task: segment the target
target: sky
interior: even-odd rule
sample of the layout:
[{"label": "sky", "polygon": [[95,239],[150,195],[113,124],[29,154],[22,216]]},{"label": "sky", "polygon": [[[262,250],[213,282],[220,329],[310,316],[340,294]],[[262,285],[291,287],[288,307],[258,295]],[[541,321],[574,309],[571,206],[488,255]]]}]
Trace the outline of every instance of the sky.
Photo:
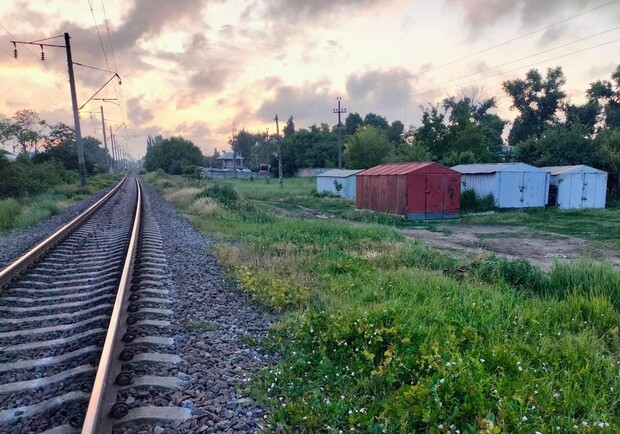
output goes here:
[{"label": "sky", "polygon": [[[12,40],[33,41],[70,33],[74,65],[80,107],[117,72],[123,84],[114,79],[95,96],[113,101],[91,100],[81,111],[82,134],[102,138],[100,110],[103,105],[106,121],[133,159],[145,154],[147,135],[182,136],[195,144],[207,155],[227,149],[233,126],[252,132],[275,132],[275,114],[283,123],[292,115],[297,129],[320,123],[337,124],[337,115],[333,114],[339,96],[348,113],[376,113],[409,126],[420,126],[421,106],[440,103],[444,98],[469,92],[472,86],[498,101],[497,113],[508,120],[517,116],[501,87],[502,81],[523,78],[528,69],[561,66],[568,80],[564,88],[573,104],[582,102],[590,82],[607,79],[620,62],[620,0],[225,0],[16,0],[0,2],[0,115],[11,117],[17,110],[32,109],[50,123],[62,122],[73,125],[65,48],[44,47],[46,61],[42,62],[38,45],[17,45],[18,59],[14,59]],[[64,40],[57,37],[44,43],[62,45]]]}]

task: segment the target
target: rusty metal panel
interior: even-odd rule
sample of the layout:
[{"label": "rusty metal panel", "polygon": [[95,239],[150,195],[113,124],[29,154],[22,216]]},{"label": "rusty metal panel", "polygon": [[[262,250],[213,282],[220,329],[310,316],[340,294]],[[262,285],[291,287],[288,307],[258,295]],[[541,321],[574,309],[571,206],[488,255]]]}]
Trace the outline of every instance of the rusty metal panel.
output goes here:
[{"label": "rusty metal panel", "polygon": [[424,174],[413,173],[408,176],[407,190],[407,214],[425,214],[426,210],[426,175]]},{"label": "rusty metal panel", "polygon": [[406,193],[407,189],[406,180],[406,176],[386,176],[378,176],[356,177],[356,185],[357,189],[356,196],[356,205],[358,209],[365,209],[397,214],[403,214],[406,209]]},{"label": "rusty metal panel", "polygon": [[445,178],[446,182],[444,190],[444,218],[457,217],[460,215],[461,181],[461,177],[458,175],[446,175]]}]

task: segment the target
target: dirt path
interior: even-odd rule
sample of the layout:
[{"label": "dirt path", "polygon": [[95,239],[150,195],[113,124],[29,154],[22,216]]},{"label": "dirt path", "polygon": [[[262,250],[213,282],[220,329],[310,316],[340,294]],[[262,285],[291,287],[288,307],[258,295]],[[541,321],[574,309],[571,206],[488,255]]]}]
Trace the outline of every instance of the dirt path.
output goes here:
[{"label": "dirt path", "polygon": [[438,226],[438,229],[446,232],[435,232],[424,229],[413,228],[399,230],[402,234],[408,238],[420,240],[434,247],[458,250],[470,256],[481,253],[500,255],[512,259],[525,259],[543,269],[550,269],[555,261],[569,261],[585,256],[599,260],[608,259],[620,267],[620,256],[618,252],[608,250],[595,246],[583,239],[552,233],[534,230],[522,227],[510,227],[475,225]]}]

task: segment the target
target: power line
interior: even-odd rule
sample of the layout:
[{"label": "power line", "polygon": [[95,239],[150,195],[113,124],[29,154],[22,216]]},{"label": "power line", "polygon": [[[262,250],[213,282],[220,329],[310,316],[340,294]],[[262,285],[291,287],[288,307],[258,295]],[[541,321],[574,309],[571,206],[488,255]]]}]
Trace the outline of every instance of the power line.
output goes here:
[{"label": "power line", "polygon": [[[101,0],[101,3],[104,16],[104,20],[106,28],[110,50],[114,66],[114,70],[118,73],[117,63],[115,57],[115,53],[112,42],[111,37],[107,15],[105,7],[104,0]],[[126,120],[124,105],[124,101],[122,89],[119,89],[117,96],[118,99],[120,93],[120,108],[122,117]],[[116,92],[116,87],[114,84],[115,94]]]},{"label": "power line", "polygon": [[[54,83],[60,92],[64,94],[65,91],[60,84],[59,84],[55,74],[45,62],[43,62],[45,67],[52,75]],[[14,35],[5,27],[0,23],[0,27],[14,40],[20,39]],[[39,60],[41,58],[35,53],[26,45],[23,47],[32,55]],[[58,35],[50,38],[45,38],[44,40],[32,41],[35,42],[42,42],[45,40],[58,38]],[[41,88],[37,85],[41,90]],[[15,59],[18,60],[20,59]]]},{"label": "power line", "polygon": [[[507,71],[503,71],[489,76],[479,78],[466,83],[461,83],[455,86],[469,85],[473,83],[520,70],[559,59],[578,54],[594,49],[614,43],[619,42],[620,38],[618,38],[573,52],[542,60],[512,69]],[[435,85],[402,95],[360,104],[357,106],[367,106],[399,99],[406,97],[428,93],[441,89],[441,85],[484,72],[487,70],[475,74],[471,74],[444,82]]]},{"label": "power line", "polygon": [[467,55],[440,65],[426,69],[426,70],[377,85],[373,87],[353,93],[349,94],[349,96],[358,94],[391,84],[410,79],[435,70],[446,67],[481,54],[506,45],[519,40],[569,21],[618,2],[619,0],[613,0],[585,11],[568,17],[561,20],[537,29],[508,40],[504,41],[492,46]]}]

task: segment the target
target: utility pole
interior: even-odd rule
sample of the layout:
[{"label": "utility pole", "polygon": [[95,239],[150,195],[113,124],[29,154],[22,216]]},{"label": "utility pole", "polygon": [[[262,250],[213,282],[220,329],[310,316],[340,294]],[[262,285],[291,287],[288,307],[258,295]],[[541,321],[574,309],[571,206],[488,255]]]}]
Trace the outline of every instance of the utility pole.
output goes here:
[{"label": "utility pole", "polygon": [[281,147],[279,135],[279,124],[278,115],[276,114],[274,119],[276,123],[276,140],[278,156],[278,164],[279,182],[281,188],[283,185],[283,179],[282,160]]},{"label": "utility pole", "polygon": [[65,32],[64,35],[67,59],[71,95],[75,129],[77,148],[79,172],[80,172],[81,186],[84,187],[87,185],[87,178],[83,145],[82,140],[76,89],[74,74],[72,57],[69,33]]},{"label": "utility pole", "polygon": [[341,115],[343,113],[347,113],[346,108],[341,108],[341,97],[337,97],[338,107],[337,109],[333,109],[333,113],[338,114],[338,168],[341,169],[343,168],[343,158],[342,153],[343,155],[342,144],[342,137],[341,126],[342,128]]},{"label": "utility pole", "polygon": [[231,146],[233,157],[233,177],[237,179],[236,158],[235,146],[236,134],[236,123],[237,122],[233,121],[232,132]]},{"label": "utility pole", "polygon": [[85,187],[87,183],[87,178],[83,146],[80,126],[79,111],[77,103],[77,95],[74,75],[72,55],[70,43],[70,38],[69,33],[65,32],[64,35],[65,45],[42,43],[46,40],[60,38],[61,36],[31,42],[17,41],[11,41],[14,47],[14,57],[17,58],[17,44],[34,45],[40,46],[41,50],[41,60],[45,61],[45,54],[42,47],[66,48],[66,52],[71,96],[76,138],[78,159],[78,164],[81,182],[81,186]]},{"label": "utility pole", "polygon": [[114,170],[116,170],[117,167],[116,162],[115,148],[114,137],[112,130],[112,126],[109,126],[110,132],[111,148],[112,168]]},{"label": "utility pole", "polygon": [[101,110],[101,115],[102,127],[103,135],[104,147],[108,156],[109,171],[110,169],[111,171],[111,157],[109,156],[107,144],[107,140],[105,124],[104,113],[103,106],[100,106]]}]

